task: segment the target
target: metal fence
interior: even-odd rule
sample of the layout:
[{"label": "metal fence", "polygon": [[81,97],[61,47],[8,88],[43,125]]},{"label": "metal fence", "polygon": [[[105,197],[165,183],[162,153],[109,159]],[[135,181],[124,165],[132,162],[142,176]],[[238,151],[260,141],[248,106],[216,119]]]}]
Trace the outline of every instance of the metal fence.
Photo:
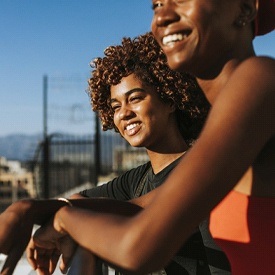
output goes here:
[{"label": "metal fence", "polygon": [[86,182],[91,182],[95,174],[94,163],[94,159],[92,153],[94,150],[94,142],[91,136],[78,137],[74,136],[52,134],[52,135],[46,137],[38,146],[33,163],[34,184],[37,193],[37,197],[47,198],[50,197],[54,197],[65,192],[66,190],[71,189]]},{"label": "metal fence", "polygon": [[82,186],[97,186],[99,176],[108,175],[116,176],[130,169],[148,161],[148,157],[144,149],[136,149],[131,147],[123,140],[119,134],[111,132],[107,132],[98,137],[90,135],[84,136],[78,136],[54,134],[47,136],[38,146],[33,163],[32,169],[34,177],[34,184],[38,198],[46,198],[55,197]]}]

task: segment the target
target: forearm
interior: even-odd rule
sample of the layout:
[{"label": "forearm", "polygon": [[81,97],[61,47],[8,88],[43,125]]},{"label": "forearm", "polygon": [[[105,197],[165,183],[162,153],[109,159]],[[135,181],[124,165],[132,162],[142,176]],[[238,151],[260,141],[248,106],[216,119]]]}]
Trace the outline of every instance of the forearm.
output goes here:
[{"label": "forearm", "polygon": [[[136,226],[132,227],[133,218],[140,212],[141,208],[130,203],[106,199],[102,199],[95,204],[96,206],[91,210],[82,209],[77,207],[64,207],[57,212],[54,223],[55,228],[60,232],[67,233],[80,245],[104,260],[114,267],[118,270],[127,270],[127,275],[130,271],[137,270],[140,275],[140,263],[135,261],[140,258],[137,256],[138,252],[136,248],[140,246],[140,241],[137,237],[142,230],[144,235],[148,229],[143,227],[144,230]],[[101,202],[103,206],[105,207],[99,207]],[[104,205],[108,203],[108,208]]]},{"label": "forearm", "polygon": [[[32,220],[34,224],[42,225],[46,222],[61,208],[68,204],[64,201],[56,199],[38,200],[28,199],[26,200],[20,200],[12,204],[6,211],[9,211],[19,215],[22,219],[27,218]],[[77,198],[77,199],[70,200],[73,201],[73,205],[82,208],[91,209],[97,211],[108,212],[110,211],[116,213],[121,212],[121,214],[131,214],[134,208],[136,212],[140,207],[132,205],[132,207],[125,207],[126,202],[119,202],[115,200],[110,200],[102,198],[97,198],[89,199]]]},{"label": "forearm", "polygon": [[66,202],[53,199],[45,200],[41,200],[27,199],[25,200],[20,200],[12,204],[6,211],[8,211],[16,214],[19,218],[32,220],[33,224],[37,224],[39,225],[43,224],[48,221],[50,217],[51,217],[62,207],[66,205]]}]

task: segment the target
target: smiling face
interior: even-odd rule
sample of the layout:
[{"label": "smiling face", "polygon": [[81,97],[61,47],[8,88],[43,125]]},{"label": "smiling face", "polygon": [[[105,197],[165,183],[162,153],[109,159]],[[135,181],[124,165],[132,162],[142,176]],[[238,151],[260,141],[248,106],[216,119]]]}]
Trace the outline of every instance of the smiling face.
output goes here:
[{"label": "smiling face", "polygon": [[124,77],[118,85],[111,86],[111,105],[114,112],[114,124],[121,134],[129,143],[131,145],[135,147],[145,147],[148,149],[156,148],[158,146],[162,146],[164,142],[168,142],[169,128],[173,127],[177,127],[174,114],[175,110],[172,104],[165,104],[159,97],[156,91],[151,87],[143,85],[132,73],[131,75]]},{"label": "smiling face", "polygon": [[233,56],[235,50],[233,46],[237,40],[237,29],[235,25],[236,19],[240,13],[240,0],[153,0],[153,4],[154,14],[152,22],[152,32],[164,51],[167,57],[169,65],[172,69],[182,71],[189,71],[196,75],[214,72],[220,70],[224,63]]}]

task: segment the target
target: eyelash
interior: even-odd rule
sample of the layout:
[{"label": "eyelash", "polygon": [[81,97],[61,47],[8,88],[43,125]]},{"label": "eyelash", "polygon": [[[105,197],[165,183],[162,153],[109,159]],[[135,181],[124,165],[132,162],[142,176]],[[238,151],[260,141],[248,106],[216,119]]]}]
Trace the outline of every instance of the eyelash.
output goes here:
[{"label": "eyelash", "polygon": [[142,97],[140,96],[134,96],[130,98],[129,101],[132,102],[133,101],[142,99]]},{"label": "eyelash", "polygon": [[[154,10],[163,6],[163,3],[160,1],[158,1],[156,2],[151,5],[152,10]],[[183,3],[188,2],[188,0],[176,0],[178,1],[174,1],[178,4],[185,4]]]},{"label": "eyelash", "polygon": [[116,110],[117,109],[121,106],[115,105],[115,106],[111,106],[112,111],[115,112]]},{"label": "eyelash", "polygon": [[[144,97],[140,96],[134,96],[130,98],[129,101],[130,103],[136,100],[138,100],[138,101],[142,99]],[[111,109],[115,112],[119,107],[120,109],[120,105],[113,105],[115,106],[111,106]]]},{"label": "eyelash", "polygon": [[151,7],[153,11],[154,10],[157,8],[162,6],[162,3],[158,2],[154,3],[153,3]]}]

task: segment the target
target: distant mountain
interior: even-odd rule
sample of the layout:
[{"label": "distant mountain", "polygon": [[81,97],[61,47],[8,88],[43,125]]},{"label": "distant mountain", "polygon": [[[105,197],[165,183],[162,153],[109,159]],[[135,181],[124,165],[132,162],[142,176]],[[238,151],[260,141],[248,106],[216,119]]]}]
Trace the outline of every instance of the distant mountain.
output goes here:
[{"label": "distant mountain", "polygon": [[[13,134],[9,135],[0,137],[0,156],[7,158],[9,160],[16,160],[23,161],[32,160],[39,145],[43,140],[43,135],[41,134],[28,135],[24,134]],[[61,138],[70,140],[76,137],[80,138],[87,137],[87,134],[77,135],[66,133],[61,132],[50,135],[50,137]]]},{"label": "distant mountain", "polygon": [[34,155],[36,149],[39,143],[42,139],[42,135],[40,134],[33,135],[19,134],[13,134],[1,137],[0,138],[0,156],[4,157],[10,160],[15,160],[24,161],[32,159]]}]

